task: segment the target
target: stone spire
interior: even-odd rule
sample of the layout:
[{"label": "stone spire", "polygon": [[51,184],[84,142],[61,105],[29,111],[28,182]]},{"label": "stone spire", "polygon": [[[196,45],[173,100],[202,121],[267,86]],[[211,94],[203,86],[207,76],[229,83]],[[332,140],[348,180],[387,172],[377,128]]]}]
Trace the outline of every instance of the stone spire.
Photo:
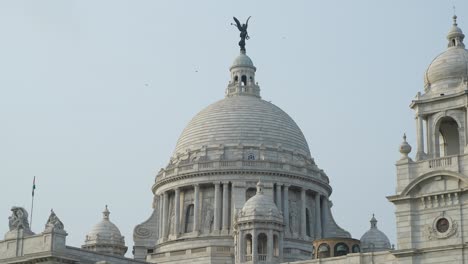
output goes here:
[{"label": "stone spire", "polygon": [[464,48],[465,46],[463,42],[463,40],[465,36],[462,31],[458,26],[457,21],[457,17],[455,14],[452,18],[453,20],[453,24],[450,30],[447,35],[447,38],[449,42],[448,45],[449,49],[451,47],[459,47]]}]

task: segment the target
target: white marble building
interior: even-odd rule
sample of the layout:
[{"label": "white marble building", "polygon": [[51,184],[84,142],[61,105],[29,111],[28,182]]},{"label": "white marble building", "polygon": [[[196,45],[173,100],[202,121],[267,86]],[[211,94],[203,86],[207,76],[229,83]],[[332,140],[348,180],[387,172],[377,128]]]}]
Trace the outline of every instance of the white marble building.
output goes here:
[{"label": "white marble building", "polygon": [[[325,237],[350,237],[349,233],[339,227],[334,221],[330,210],[331,204],[328,198],[331,193],[328,177],[315,163],[310,154],[307,142],[297,124],[283,111],[271,103],[261,99],[259,86],[255,79],[256,69],[252,60],[242,51],[230,67],[231,79],[225,92],[225,98],[208,106],[194,117],[184,130],[166,168],[160,170],[153,186],[154,200],[153,213],[147,221],[137,226],[134,232],[135,258],[160,263],[185,263],[190,259],[198,259],[203,263],[234,263],[234,221],[248,199],[256,194],[256,184],[261,179],[264,185],[263,193],[272,199],[282,214],[284,229],[284,235],[281,240],[282,261],[293,261],[309,259],[312,253],[312,240]],[[268,236],[269,230],[264,233],[252,234],[252,244],[261,236],[267,235],[267,243],[274,238]]]},{"label": "white marble building", "polygon": [[397,245],[394,249],[385,234],[378,230],[376,218],[372,217],[369,230],[357,241],[333,221],[330,199],[331,189],[328,176],[315,163],[302,132],[293,120],[282,109],[260,98],[260,88],[255,79],[256,68],[244,50],[235,60],[230,69],[231,79],[225,92],[225,98],[210,105],[195,116],[183,131],[167,166],[158,172],[152,190],[154,195],[152,215],[145,221],[134,228],[134,259],[124,258],[127,247],[119,230],[110,220],[107,206],[103,214],[103,218],[87,235],[81,249],[67,246],[64,225],[52,211],[42,234],[34,234],[29,228],[27,213],[23,208],[13,207],[10,219],[10,230],[0,242],[0,263],[237,263],[274,263],[381,264],[468,263],[467,245],[468,187],[468,53],[463,43],[464,36],[454,17],[453,25],[447,36],[448,48],[433,60],[425,74],[424,93],[418,93],[410,106],[415,112],[417,131],[417,147],[414,160],[410,158],[411,146],[404,140],[400,147],[401,159],[397,161],[397,193],[386,198],[396,206]]}]

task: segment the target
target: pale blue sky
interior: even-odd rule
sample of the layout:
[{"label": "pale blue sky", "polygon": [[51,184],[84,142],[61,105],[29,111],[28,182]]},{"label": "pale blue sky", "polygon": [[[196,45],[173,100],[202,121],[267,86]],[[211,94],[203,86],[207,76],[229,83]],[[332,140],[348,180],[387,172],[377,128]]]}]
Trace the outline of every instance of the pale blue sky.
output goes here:
[{"label": "pale blue sky", "polygon": [[257,78],[262,90],[262,97],[285,110],[299,125],[307,139],[313,156],[319,166],[328,173],[333,190],[332,198],[335,221],[358,239],[369,227],[369,219],[374,212],[381,228],[395,244],[394,207],[384,197],[395,193],[395,162],[399,157],[398,149],[403,132],[407,132],[410,144],[415,147],[415,127],[413,113],[408,106],[415,94],[423,89],[423,73],[432,59],[446,48],[445,36],[451,26],[452,6],[456,3],[460,28],[468,30],[468,1],[456,1],[185,1],[32,1],[0,1],[0,187],[0,237],[8,230],[9,208],[14,205],[30,208],[32,177],[38,176],[33,231],[41,232],[52,207],[65,224],[69,244],[80,247],[87,231],[99,220],[105,204],[109,205],[112,221],[119,226],[129,247],[133,247],[132,230],[135,225],[147,219],[151,212],[152,194],[150,189],[157,171],[167,163],[182,129],[199,110],[224,96],[224,90],[229,80],[229,66],[238,53],[238,31],[230,25],[233,15],[243,20],[251,16],[247,51],[257,67]]}]

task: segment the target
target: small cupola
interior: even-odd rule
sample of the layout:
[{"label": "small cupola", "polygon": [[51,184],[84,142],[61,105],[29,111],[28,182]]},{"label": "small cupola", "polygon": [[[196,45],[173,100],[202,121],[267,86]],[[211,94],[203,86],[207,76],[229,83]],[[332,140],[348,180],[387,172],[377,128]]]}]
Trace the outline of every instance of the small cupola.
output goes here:
[{"label": "small cupola", "polygon": [[463,42],[465,36],[462,31],[458,26],[457,21],[457,17],[455,14],[453,17],[453,23],[452,27],[448,33],[447,36],[448,42],[449,40],[448,47],[459,47],[464,48],[465,46]]},{"label": "small cupola", "polygon": [[260,89],[258,85],[255,80],[255,76],[256,68],[253,63],[249,56],[247,56],[245,50],[241,50],[240,54],[236,57],[230,69],[231,75],[231,79],[226,90],[226,96],[229,97],[239,95],[255,96],[260,98]]},{"label": "small cupola", "polygon": [[125,245],[124,238],[121,233],[117,226],[111,222],[109,218],[110,212],[108,209],[107,204],[103,213],[103,218],[100,222],[96,224],[86,236],[85,243],[82,247],[84,249],[104,253],[117,255],[124,256],[128,248]]}]

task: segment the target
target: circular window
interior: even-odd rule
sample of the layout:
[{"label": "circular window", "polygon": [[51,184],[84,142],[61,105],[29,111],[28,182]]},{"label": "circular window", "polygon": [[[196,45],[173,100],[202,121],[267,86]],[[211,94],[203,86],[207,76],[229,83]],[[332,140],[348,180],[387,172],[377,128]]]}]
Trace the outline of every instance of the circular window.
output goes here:
[{"label": "circular window", "polygon": [[247,159],[250,160],[255,160],[255,155],[253,153],[249,153]]},{"label": "circular window", "polygon": [[449,219],[444,218],[440,218],[436,223],[436,228],[438,232],[443,233],[447,232],[449,228],[450,224],[448,220]]}]

